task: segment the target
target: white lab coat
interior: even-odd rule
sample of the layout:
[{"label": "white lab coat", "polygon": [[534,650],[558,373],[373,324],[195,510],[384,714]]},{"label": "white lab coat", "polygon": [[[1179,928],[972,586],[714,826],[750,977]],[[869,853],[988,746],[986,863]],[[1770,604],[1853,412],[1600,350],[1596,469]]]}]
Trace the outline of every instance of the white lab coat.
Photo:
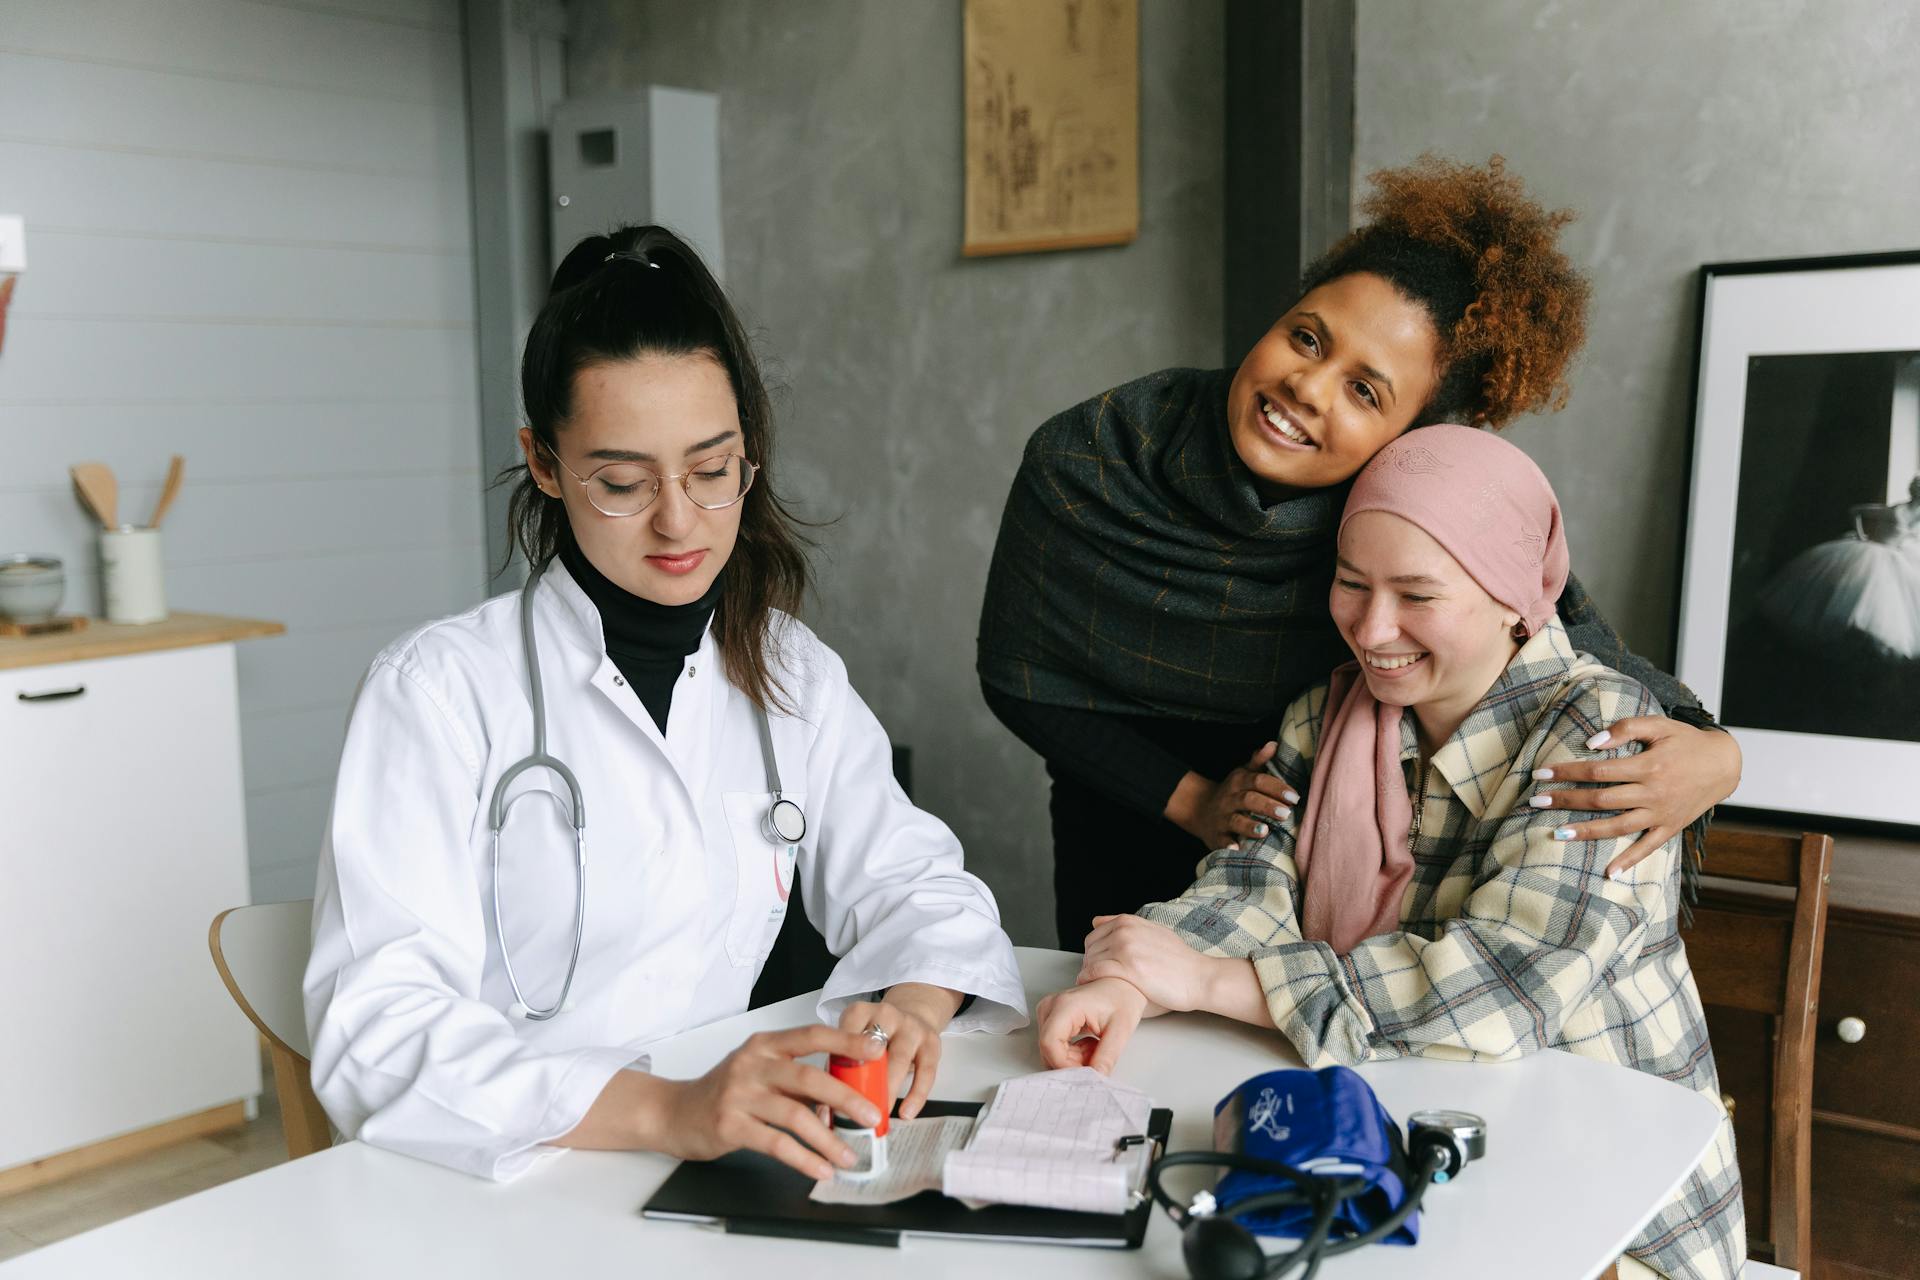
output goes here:
[{"label": "white lab coat", "polygon": [[[976,996],[950,1029],[1007,1032],[1027,1021],[1021,981],[990,890],[963,869],[960,845],[944,823],[911,805],[892,778],[890,743],[833,652],[798,621],[785,619],[779,644],[797,714],[771,716],[783,793],[804,805],[809,830],[797,850],[769,842],[760,826],[771,801],[753,704],[725,678],[711,631],[685,663],[664,737],[606,652],[598,611],[556,560],[536,588],[534,606],[550,753],[572,767],[584,795],[587,835],[587,922],[568,1009],[547,1022],[517,1018],[492,915],[488,803],[499,775],[533,749],[517,592],[413,632],[375,658],[355,701],[320,863],[305,998],[317,1095],[337,1127],[370,1143],[495,1179],[511,1178],[554,1148],[539,1145],[573,1129],[616,1070],[644,1067],[647,1043],[741,1011],[779,930],[795,874],[811,920],[839,959],[817,1008],[828,1022],[849,1002],[901,981],[932,983]],[[557,997],[571,947],[575,906],[572,829],[549,796],[566,792],[545,769],[521,773],[511,793],[540,792],[513,806],[501,844],[501,909],[521,990],[537,1008]]]}]

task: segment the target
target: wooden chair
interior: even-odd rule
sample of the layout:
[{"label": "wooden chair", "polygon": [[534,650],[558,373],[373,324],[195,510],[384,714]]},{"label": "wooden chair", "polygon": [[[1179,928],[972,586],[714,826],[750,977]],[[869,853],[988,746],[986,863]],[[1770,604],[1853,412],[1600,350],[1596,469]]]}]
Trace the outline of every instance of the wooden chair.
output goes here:
[{"label": "wooden chair", "polygon": [[1832,841],[1825,834],[1772,832],[1716,825],[1708,836],[1702,865],[1706,878],[1692,926],[1683,934],[1693,975],[1708,1016],[1721,1082],[1733,1114],[1745,1190],[1750,1253],[1758,1260],[1803,1272],[1810,1266],[1812,1077]]},{"label": "wooden chair", "polygon": [[214,918],[208,935],[213,961],[234,1001],[259,1031],[268,1046],[289,1156],[296,1159],[332,1145],[332,1129],[310,1083],[310,1049],[300,986],[310,950],[311,900],[229,908]]}]

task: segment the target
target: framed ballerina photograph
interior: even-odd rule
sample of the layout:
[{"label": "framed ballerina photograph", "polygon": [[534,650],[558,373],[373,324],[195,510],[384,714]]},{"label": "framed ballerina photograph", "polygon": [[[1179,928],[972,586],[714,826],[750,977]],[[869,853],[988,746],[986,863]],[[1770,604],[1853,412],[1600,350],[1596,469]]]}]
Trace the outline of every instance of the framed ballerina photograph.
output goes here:
[{"label": "framed ballerina photograph", "polygon": [[1741,785],[1727,803],[1745,808],[1920,827],[1920,251],[1845,257],[1707,265],[1701,271],[1692,469],[1678,628],[1678,673],[1739,737],[1746,760]]}]

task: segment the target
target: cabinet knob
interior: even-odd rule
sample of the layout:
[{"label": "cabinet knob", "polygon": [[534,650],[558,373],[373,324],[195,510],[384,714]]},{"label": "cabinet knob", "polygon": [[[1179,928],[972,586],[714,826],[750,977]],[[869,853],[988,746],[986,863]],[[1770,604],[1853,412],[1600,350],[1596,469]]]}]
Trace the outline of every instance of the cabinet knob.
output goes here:
[{"label": "cabinet knob", "polygon": [[1866,1033],[1866,1024],[1861,1018],[1849,1016],[1839,1020],[1835,1029],[1839,1039],[1847,1043],[1857,1043],[1863,1039]]}]

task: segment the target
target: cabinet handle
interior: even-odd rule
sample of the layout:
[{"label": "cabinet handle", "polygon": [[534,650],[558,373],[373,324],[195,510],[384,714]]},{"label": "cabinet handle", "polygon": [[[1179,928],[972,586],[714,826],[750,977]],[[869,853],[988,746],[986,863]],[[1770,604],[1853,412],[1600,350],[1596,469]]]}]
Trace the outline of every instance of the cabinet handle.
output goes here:
[{"label": "cabinet handle", "polygon": [[1839,1020],[1835,1030],[1839,1039],[1848,1044],[1861,1042],[1866,1033],[1866,1024],[1861,1018],[1848,1016]]},{"label": "cabinet handle", "polygon": [[63,700],[80,696],[86,692],[86,686],[79,685],[68,688],[31,693],[23,691],[16,694],[20,702],[39,702]]}]

